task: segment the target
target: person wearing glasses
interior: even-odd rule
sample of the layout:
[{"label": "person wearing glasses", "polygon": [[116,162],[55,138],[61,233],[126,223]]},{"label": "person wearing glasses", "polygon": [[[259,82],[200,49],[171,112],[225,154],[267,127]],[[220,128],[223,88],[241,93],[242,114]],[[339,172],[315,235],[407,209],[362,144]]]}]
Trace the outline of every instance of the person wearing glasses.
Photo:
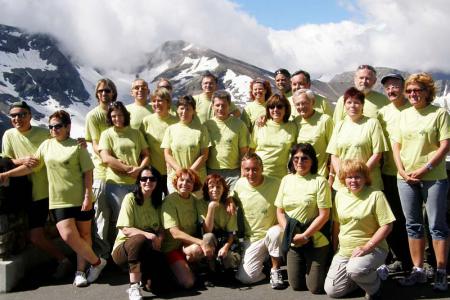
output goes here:
[{"label": "person wearing glasses", "polygon": [[[175,117],[177,117],[176,106],[172,101],[173,97],[173,87],[169,79],[165,78],[161,78],[158,80],[157,87],[158,88],[166,88],[171,98],[170,107],[169,113]],[[153,103],[153,99],[154,95],[152,95],[151,100],[152,104],[152,108],[153,112],[155,112]]]},{"label": "person wearing glasses", "polygon": [[[91,221],[94,215],[92,200],[92,171],[94,167],[87,150],[78,144],[77,140],[70,138],[71,121],[70,116],[66,111],[58,110],[49,117],[49,130],[52,138],[44,141],[35,152],[34,157],[37,161],[37,166],[33,167],[25,164],[7,172],[0,174],[0,183],[8,178],[26,175],[46,167],[48,176],[49,208],[55,219],[57,229],[61,237],[74,251],[77,255],[77,270],[73,284],[78,287],[86,286],[96,280],[108,261],[95,254],[91,246]],[[91,265],[86,275],[86,262]]]},{"label": "person wearing glasses", "polygon": [[[2,154],[6,157],[10,158],[15,166],[19,166],[23,165],[29,168],[33,168],[37,166],[38,162],[34,155],[40,145],[49,138],[49,131],[43,128],[31,125],[32,114],[29,105],[23,101],[12,103],[9,108],[9,114],[13,128],[6,130],[2,139]],[[35,246],[48,254],[54,259],[58,261],[58,265],[53,277],[57,279],[63,277],[72,270],[72,265],[66,256],[54,244],[51,240],[47,238],[44,228],[46,223],[49,211],[49,193],[46,167],[41,169],[30,174],[29,178],[32,184],[32,201],[25,209],[28,220],[29,239]]]},{"label": "person wearing glasses", "polygon": [[287,99],[283,96],[279,94],[273,94],[268,100],[266,106],[266,123],[261,127],[255,127],[251,137],[250,146],[251,150],[260,156],[264,165],[264,175],[276,177],[280,179],[287,174],[287,165],[289,158],[289,152],[292,145],[296,142],[298,129],[295,123],[289,121],[290,113],[290,105]]},{"label": "person wearing glasses", "polygon": [[[332,204],[330,188],[326,179],[318,174],[318,161],[312,144],[301,143],[292,147],[290,160],[288,165],[290,173],[282,179],[275,202],[278,222],[285,232],[287,259],[287,268],[289,284],[295,290],[302,290],[307,289],[314,294],[322,293],[326,272],[326,266],[329,250],[329,235],[327,231],[324,235],[321,230],[328,221]],[[287,226],[288,222],[293,225]]]},{"label": "person wearing glasses", "polygon": [[411,106],[400,113],[395,131],[392,137],[394,157],[398,172],[397,181],[400,198],[406,221],[406,227],[413,266],[413,270],[409,276],[399,281],[403,285],[407,286],[426,282],[427,278],[423,269],[425,245],[424,230],[424,223],[422,211],[422,206],[425,205],[437,266],[434,283],[434,289],[440,291],[446,291],[448,286],[446,269],[447,265],[448,245],[447,204],[448,182],[446,170],[446,156],[449,150],[450,133],[449,128],[450,122],[447,110],[436,107],[431,104],[436,94],[436,88],[432,76],[426,73],[417,73],[409,76],[405,83],[405,91]]},{"label": "person wearing glasses", "polygon": [[117,227],[119,231],[115,241],[112,253],[112,258],[117,265],[128,267],[130,286],[127,291],[129,295],[129,300],[142,299],[141,281],[145,289],[157,294],[163,290],[167,289],[167,278],[163,277],[164,271],[169,268],[165,263],[165,258],[161,251],[161,246],[164,235],[160,218],[160,212],[162,201],[162,189],[163,185],[158,171],[151,167],[145,167],[139,172],[136,182],[134,191],[126,195],[122,203],[117,223]]},{"label": "person wearing glasses", "polygon": [[111,103],[108,109],[107,116],[107,122],[110,127],[101,133],[98,149],[103,162],[107,167],[106,172],[106,191],[108,207],[106,209],[110,215],[109,230],[109,236],[113,241],[117,234],[116,223],[122,201],[125,195],[134,189],[134,184],[138,175],[143,168],[149,164],[149,155],[148,146],[143,134],[138,130],[131,128],[130,123],[130,114],[121,101],[117,101]]},{"label": "person wearing glasses", "polygon": [[248,103],[244,108],[241,116],[241,120],[245,123],[249,131],[252,132],[255,125],[259,117],[264,116],[266,112],[266,102],[272,94],[271,86],[269,81],[261,78],[256,78],[250,82],[250,96],[251,102]]},{"label": "person wearing glasses", "polygon": [[138,78],[132,82],[131,91],[131,95],[135,101],[132,103],[127,105],[126,108],[130,114],[130,127],[134,129],[140,129],[142,122],[143,118],[153,112],[152,108],[149,102],[149,98],[150,90],[146,81]]},{"label": "person wearing glasses", "polygon": [[275,85],[279,93],[283,95],[287,98],[291,97],[292,95],[291,87],[290,82],[291,75],[289,71],[283,68],[280,68],[274,72],[275,80]]},{"label": "person wearing glasses", "polygon": [[92,110],[88,112],[85,122],[85,135],[86,141],[91,143],[93,152],[91,156],[95,167],[93,173],[94,179],[93,183],[94,203],[95,214],[93,226],[93,247],[97,254],[104,258],[108,258],[111,250],[111,245],[108,240],[108,233],[110,218],[109,210],[107,209],[106,196],[106,167],[101,160],[99,148],[99,142],[101,133],[109,127],[107,121],[107,113],[109,105],[117,99],[117,90],[113,81],[107,78],[102,78],[97,82],[95,90],[95,95],[98,101],[98,105]]},{"label": "person wearing glasses", "polygon": [[[297,111],[293,100],[293,96],[297,90],[304,89],[311,89],[311,81],[310,74],[303,70],[299,70],[292,74],[290,82],[291,86],[292,95],[288,99],[291,105],[291,120],[298,116],[299,113]],[[326,114],[331,117],[333,113],[327,99],[323,96],[316,93],[314,93],[314,110],[322,114]]]},{"label": "person wearing glasses", "polygon": [[[380,93],[373,90],[373,86],[374,86],[377,80],[377,73],[374,67],[367,65],[360,65],[357,69],[354,76],[354,84],[356,88],[364,94],[365,98],[364,110],[363,115],[372,118],[377,118],[378,110],[384,106],[389,104],[389,101],[386,96]],[[346,112],[344,102],[344,98],[342,95],[338,100],[336,104],[333,116],[333,120],[335,125],[345,118]]]}]

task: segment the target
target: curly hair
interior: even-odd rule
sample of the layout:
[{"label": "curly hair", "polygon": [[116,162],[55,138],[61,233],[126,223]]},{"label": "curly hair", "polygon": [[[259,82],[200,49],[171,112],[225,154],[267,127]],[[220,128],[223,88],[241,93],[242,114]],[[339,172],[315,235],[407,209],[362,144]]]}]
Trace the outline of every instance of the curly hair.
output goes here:
[{"label": "curly hair", "polygon": [[424,73],[418,73],[410,75],[405,82],[405,83],[404,87],[406,92],[408,85],[409,85],[414,83],[419,85],[428,92],[427,98],[426,99],[427,103],[431,103],[434,99],[436,95],[436,87],[433,79],[431,75],[423,72]]}]

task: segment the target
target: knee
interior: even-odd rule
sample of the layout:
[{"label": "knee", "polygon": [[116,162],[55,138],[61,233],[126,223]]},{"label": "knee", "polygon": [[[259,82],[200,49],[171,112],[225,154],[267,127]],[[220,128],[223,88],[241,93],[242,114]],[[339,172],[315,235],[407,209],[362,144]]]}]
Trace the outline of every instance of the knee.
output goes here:
[{"label": "knee", "polygon": [[326,279],[325,282],[324,286],[324,290],[327,295],[332,298],[340,298],[344,296],[345,296],[346,293],[345,292],[341,290],[341,291],[338,290],[333,283],[333,280]]},{"label": "knee", "polygon": [[194,285],[195,281],[193,276],[188,276],[179,281],[180,286],[185,289],[191,289]]},{"label": "knee", "polygon": [[276,225],[271,227],[270,227],[267,232],[267,234],[266,234],[269,239],[269,240],[274,241],[278,241],[278,240],[280,237],[282,231],[280,226]]}]

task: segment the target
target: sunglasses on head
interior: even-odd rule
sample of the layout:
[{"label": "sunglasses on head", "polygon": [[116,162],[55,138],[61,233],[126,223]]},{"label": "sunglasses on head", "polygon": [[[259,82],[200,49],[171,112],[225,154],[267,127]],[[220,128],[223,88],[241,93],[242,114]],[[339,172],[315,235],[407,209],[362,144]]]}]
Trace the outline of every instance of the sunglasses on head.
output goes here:
[{"label": "sunglasses on head", "polygon": [[153,176],[144,176],[140,178],[141,183],[142,182],[146,182],[148,181],[152,182],[156,182],[157,180],[157,178]]},{"label": "sunglasses on head", "polygon": [[52,125],[48,125],[48,128],[51,130],[58,130],[62,128],[63,126],[64,128],[64,124],[60,123]]}]

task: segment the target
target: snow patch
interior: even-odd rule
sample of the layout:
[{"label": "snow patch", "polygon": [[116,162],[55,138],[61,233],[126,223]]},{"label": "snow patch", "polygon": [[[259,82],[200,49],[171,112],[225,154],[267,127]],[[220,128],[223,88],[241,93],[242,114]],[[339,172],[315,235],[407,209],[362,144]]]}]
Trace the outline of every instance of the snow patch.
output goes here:
[{"label": "snow patch", "polygon": [[219,64],[216,58],[201,57],[200,59],[194,59],[189,57],[185,57],[181,65],[190,65],[192,66],[181,71],[178,75],[173,78],[173,80],[180,80],[185,77],[187,76],[192,77],[192,75],[203,71],[211,71],[215,69],[219,66]]},{"label": "snow patch", "polygon": [[194,46],[192,43],[182,49],[184,51],[186,51],[192,48]]},{"label": "snow patch", "polygon": [[243,108],[248,100],[249,94],[248,94],[250,83],[252,79],[246,75],[238,75],[232,70],[228,69],[223,78],[224,83],[230,82],[227,89],[230,93],[232,95],[232,99],[239,107]]},{"label": "snow patch", "polygon": [[48,63],[48,61],[40,58],[40,52],[37,50],[28,50],[20,49],[18,53],[0,52],[0,72],[9,72],[15,68],[25,68],[47,70],[52,71],[57,70],[57,67],[53,65]]}]

